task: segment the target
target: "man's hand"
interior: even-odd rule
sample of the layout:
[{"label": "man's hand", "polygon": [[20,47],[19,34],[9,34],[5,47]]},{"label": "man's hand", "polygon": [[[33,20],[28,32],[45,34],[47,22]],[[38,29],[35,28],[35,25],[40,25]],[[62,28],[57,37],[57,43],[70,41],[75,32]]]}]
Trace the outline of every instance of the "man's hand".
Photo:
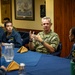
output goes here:
[{"label": "man's hand", "polygon": [[34,36],[34,31],[32,34],[30,30],[29,35],[30,39],[33,40]]},{"label": "man's hand", "polygon": [[0,67],[5,70],[6,71],[7,71],[6,67],[2,66]]},{"label": "man's hand", "polygon": [[40,42],[42,42],[43,41],[41,37],[39,36],[41,35],[36,35],[35,34],[34,39]]}]

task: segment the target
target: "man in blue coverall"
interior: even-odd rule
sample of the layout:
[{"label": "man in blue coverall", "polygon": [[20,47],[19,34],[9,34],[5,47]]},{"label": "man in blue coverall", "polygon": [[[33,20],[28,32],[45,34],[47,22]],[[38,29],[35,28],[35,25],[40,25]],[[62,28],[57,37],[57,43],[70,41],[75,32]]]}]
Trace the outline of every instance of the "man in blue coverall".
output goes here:
[{"label": "man in blue coverall", "polygon": [[11,21],[6,21],[8,22],[5,22],[4,26],[6,30],[7,31],[3,34],[2,39],[2,45],[4,45],[6,43],[13,43],[15,48],[16,46],[18,48],[22,46],[22,42],[21,37],[19,33],[13,29],[13,23],[12,25]]}]

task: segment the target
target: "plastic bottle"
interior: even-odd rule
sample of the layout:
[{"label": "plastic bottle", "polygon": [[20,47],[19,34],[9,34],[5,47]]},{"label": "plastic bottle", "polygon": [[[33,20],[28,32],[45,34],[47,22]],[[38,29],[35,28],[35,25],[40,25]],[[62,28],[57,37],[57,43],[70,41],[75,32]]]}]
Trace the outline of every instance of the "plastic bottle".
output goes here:
[{"label": "plastic bottle", "polygon": [[19,73],[18,71],[19,75],[26,75],[25,68],[25,64],[24,63],[20,63],[19,69]]}]

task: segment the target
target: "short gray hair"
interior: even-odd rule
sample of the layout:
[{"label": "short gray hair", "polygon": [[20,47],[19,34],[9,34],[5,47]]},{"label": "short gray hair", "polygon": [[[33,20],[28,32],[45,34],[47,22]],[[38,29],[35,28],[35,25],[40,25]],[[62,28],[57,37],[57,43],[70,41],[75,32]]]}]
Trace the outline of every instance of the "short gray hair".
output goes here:
[{"label": "short gray hair", "polygon": [[52,25],[50,17],[44,17],[43,16],[42,21],[45,19],[47,19]]}]

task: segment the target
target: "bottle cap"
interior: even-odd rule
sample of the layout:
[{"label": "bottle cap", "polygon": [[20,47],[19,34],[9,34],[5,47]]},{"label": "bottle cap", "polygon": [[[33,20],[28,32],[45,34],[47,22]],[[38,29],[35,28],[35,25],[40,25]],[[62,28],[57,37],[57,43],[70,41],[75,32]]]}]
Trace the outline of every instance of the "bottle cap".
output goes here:
[{"label": "bottle cap", "polygon": [[20,63],[20,66],[25,66],[25,64],[24,63]]}]

